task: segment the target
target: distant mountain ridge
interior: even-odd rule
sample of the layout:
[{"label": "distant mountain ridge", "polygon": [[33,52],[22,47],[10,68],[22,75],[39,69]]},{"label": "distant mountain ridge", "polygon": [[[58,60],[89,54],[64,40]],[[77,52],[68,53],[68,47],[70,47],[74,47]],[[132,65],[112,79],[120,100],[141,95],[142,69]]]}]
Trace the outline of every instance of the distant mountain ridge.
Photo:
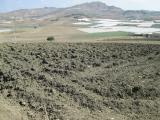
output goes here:
[{"label": "distant mountain ridge", "polygon": [[32,9],[26,9],[18,10],[6,13],[0,14],[0,18],[12,18],[14,17],[26,19],[25,18],[47,18],[53,18],[72,17],[86,17],[99,18],[118,19],[144,19],[148,20],[151,19],[155,20],[156,19],[160,19],[160,11],[155,11],[137,10],[124,10],[118,7],[113,6],[109,6],[102,2],[91,2],[89,3],[84,3],[79,5],[71,6],[73,7],[61,8],[57,8],[51,7]]}]

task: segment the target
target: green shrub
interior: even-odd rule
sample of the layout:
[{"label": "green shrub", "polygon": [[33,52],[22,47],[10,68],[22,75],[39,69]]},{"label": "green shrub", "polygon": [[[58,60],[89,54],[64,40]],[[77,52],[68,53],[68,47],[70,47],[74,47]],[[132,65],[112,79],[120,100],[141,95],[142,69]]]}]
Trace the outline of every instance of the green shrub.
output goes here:
[{"label": "green shrub", "polygon": [[48,37],[47,36],[47,41],[52,41],[56,39],[52,36]]}]

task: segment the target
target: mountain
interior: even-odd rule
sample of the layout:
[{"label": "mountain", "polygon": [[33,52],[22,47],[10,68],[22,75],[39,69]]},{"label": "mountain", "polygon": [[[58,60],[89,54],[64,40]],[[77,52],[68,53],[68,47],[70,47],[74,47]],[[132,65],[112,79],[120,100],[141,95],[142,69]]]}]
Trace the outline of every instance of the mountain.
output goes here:
[{"label": "mountain", "polygon": [[111,18],[119,18],[123,17],[121,16],[123,12],[123,10],[117,7],[112,6],[108,6],[104,3],[100,2],[92,2],[90,3],[86,3],[82,4],[67,8],[64,10],[59,11],[58,14],[60,16],[72,16],[81,15],[89,17],[97,17],[101,18],[104,17],[108,18],[106,17]]},{"label": "mountain", "polygon": [[57,11],[58,9],[59,11],[59,8],[49,7],[44,7],[46,8],[42,8],[30,9],[22,9],[6,13],[2,14],[1,15],[1,16],[6,17],[7,17],[14,18],[12,17],[21,18],[40,18],[49,14],[51,14]]},{"label": "mountain", "polygon": [[98,18],[123,19],[147,19],[145,20],[154,19],[160,19],[160,12],[158,11],[154,11],[136,10],[137,11],[132,10],[128,10],[126,11],[120,8],[113,6],[109,6],[104,3],[100,2],[92,2],[88,3],[84,3],[79,5],[71,6],[73,7],[62,8],[58,8],[50,7],[34,9],[26,9],[18,10],[10,12],[3,14],[0,15],[1,18],[13,18],[15,15],[17,19],[18,18],[24,18],[22,19],[28,18],[34,19],[32,18],[66,18],[75,17],[73,18],[82,17],[89,17]]}]

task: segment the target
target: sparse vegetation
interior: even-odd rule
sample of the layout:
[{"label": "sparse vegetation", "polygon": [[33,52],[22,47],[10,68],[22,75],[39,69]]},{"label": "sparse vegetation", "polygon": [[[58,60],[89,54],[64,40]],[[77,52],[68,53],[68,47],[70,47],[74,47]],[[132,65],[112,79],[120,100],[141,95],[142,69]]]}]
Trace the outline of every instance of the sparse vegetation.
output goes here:
[{"label": "sparse vegetation", "polygon": [[85,43],[79,44],[70,44],[47,43],[43,44],[1,44],[0,47],[0,92],[3,97],[7,100],[8,99],[13,101],[23,108],[27,113],[29,120],[43,120],[48,119],[52,120],[56,119],[63,120],[73,120],[77,119],[82,120],[104,120],[112,118],[120,120],[157,120],[160,116],[159,106],[160,92],[160,47],[159,45],[148,45],[126,44],[109,44],[101,43],[89,44]]},{"label": "sparse vegetation", "polygon": [[54,41],[56,39],[52,36],[48,36],[50,37],[47,37],[47,41]]}]

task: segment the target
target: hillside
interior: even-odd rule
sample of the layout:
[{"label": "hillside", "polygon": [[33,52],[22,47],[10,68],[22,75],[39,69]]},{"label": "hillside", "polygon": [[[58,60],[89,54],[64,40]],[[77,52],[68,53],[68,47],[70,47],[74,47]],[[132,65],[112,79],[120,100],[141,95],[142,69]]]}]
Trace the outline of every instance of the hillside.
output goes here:
[{"label": "hillside", "polygon": [[[149,45],[127,44],[116,44],[94,43],[69,44],[47,43],[40,44],[0,44],[0,92],[4,99],[6,99],[1,101],[11,101],[17,108],[11,107],[11,104],[6,105],[1,102],[5,108],[3,110],[0,106],[0,118],[4,116],[7,118],[12,114],[12,120],[19,120],[20,113],[25,113],[29,120],[158,120],[160,117],[160,71],[160,49],[159,45]],[[12,112],[16,109],[16,113]],[[10,120],[10,118],[5,120]]]},{"label": "hillside", "polygon": [[60,17],[65,16],[65,17],[68,16],[80,16],[80,15],[88,17],[95,17],[100,18],[104,17],[108,18],[106,17],[111,18],[122,18],[122,16],[121,16],[123,12],[123,10],[119,8],[112,6],[108,6],[104,3],[98,2],[93,2],[91,3],[86,3],[82,4],[67,8],[57,12],[56,15],[58,16],[62,16]]},{"label": "hillside", "polygon": [[139,10],[140,11],[136,10],[138,11],[129,10],[128,11],[124,11],[123,15],[125,19],[126,18],[133,19],[137,19],[152,20],[159,20],[160,18],[160,11],[153,11]]},{"label": "hillside", "polygon": [[47,7],[43,8],[29,9],[22,9],[14,11],[13,11],[6,13],[0,14],[0,16],[4,18],[8,18],[13,19],[11,18],[16,18],[21,19],[19,18],[30,19],[37,18],[41,18],[48,15],[49,14],[51,14],[57,11],[58,10],[59,10],[58,8],[50,7]]},{"label": "hillside", "polygon": [[104,3],[100,2],[92,2],[90,3],[85,3],[78,5],[70,7],[64,8],[46,8],[32,9],[28,9],[18,10],[3,14],[0,15],[2,19],[2,17],[8,18],[12,18],[15,16],[18,18],[53,18],[72,17],[90,17],[103,18],[122,19],[143,19],[160,19],[160,12],[158,11],[154,11],[136,10],[138,11],[128,10],[126,11],[120,8],[113,6],[109,6]]}]

